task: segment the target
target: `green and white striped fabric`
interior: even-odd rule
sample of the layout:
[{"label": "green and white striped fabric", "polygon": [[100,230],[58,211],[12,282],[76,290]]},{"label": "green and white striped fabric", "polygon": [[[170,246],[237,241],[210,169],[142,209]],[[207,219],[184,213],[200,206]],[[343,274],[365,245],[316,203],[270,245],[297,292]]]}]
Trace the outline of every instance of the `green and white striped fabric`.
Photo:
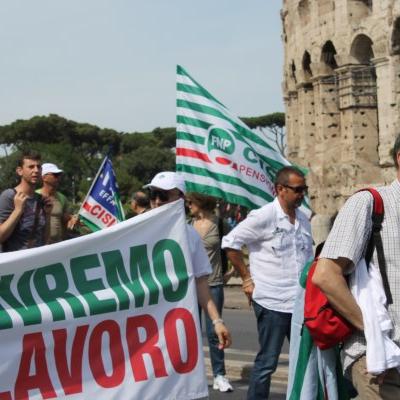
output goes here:
[{"label": "green and white striped fabric", "polygon": [[207,194],[222,198],[228,202],[241,205],[251,209],[258,208],[273,200],[275,193],[273,182],[277,171],[284,166],[290,164],[286,159],[255,132],[248,127],[188,74],[181,66],[177,66],[177,122],[176,167],[177,171],[183,174],[188,190]]}]

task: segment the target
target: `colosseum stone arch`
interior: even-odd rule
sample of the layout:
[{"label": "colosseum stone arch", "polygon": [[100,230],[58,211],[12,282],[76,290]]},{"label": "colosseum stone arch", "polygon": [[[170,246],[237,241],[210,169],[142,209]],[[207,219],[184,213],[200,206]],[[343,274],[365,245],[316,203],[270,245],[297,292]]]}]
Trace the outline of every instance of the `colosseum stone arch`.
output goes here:
[{"label": "colosseum stone arch", "polygon": [[390,152],[395,136],[400,133],[400,0],[283,0],[282,17],[285,53],[283,89],[286,112],[286,126],[289,158],[300,165],[307,167],[310,171],[308,179],[312,206],[315,213],[328,221],[349,195],[359,188],[368,185],[380,185],[391,181],[395,177]]}]

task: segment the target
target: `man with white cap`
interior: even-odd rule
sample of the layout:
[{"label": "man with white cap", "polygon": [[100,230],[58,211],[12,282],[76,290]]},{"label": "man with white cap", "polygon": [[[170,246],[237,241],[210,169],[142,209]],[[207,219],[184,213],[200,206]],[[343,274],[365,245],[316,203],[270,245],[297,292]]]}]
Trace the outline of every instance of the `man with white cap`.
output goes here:
[{"label": "man with white cap", "polygon": [[43,187],[37,190],[43,197],[51,199],[53,205],[50,220],[50,233],[48,243],[55,243],[64,240],[66,237],[67,228],[72,229],[78,219],[70,214],[69,208],[69,204],[66,197],[62,193],[57,190],[59,186],[63,172],[56,164],[50,163],[44,163],[42,166],[42,177]]},{"label": "man with white cap", "polygon": [[[192,226],[186,225],[189,246],[196,283],[197,294],[199,303],[205,312],[207,312],[212,321],[219,340],[219,345],[221,349],[230,346],[231,342],[230,334],[219,314],[210,293],[207,279],[212,270],[207,254],[204,248],[200,237]],[[167,171],[158,173],[149,184],[145,185],[144,188],[149,188],[150,192],[149,195],[152,208],[156,208],[168,203],[184,198],[185,190],[185,183],[182,177],[174,172]]]}]

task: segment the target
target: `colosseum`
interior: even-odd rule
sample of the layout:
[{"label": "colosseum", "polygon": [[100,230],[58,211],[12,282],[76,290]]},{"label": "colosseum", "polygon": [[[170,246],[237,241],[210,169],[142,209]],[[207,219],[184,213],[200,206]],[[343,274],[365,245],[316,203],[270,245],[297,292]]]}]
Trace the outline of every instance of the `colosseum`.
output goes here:
[{"label": "colosseum", "polygon": [[283,39],[285,50],[283,92],[286,110],[286,124],[289,160],[310,169],[308,181],[312,206],[323,226],[330,215],[334,214],[349,195],[359,188],[368,185],[380,185],[394,180],[393,162],[390,151],[395,137],[400,131],[400,0],[284,0],[281,14],[283,25]]}]

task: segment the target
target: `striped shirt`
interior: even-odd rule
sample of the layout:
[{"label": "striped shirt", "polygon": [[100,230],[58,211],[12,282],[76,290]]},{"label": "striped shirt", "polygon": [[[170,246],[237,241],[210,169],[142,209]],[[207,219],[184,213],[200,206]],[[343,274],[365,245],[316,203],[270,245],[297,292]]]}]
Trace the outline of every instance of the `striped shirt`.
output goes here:
[{"label": "striped shirt", "polygon": [[[373,198],[369,192],[364,191],[351,196],[340,211],[325,244],[320,257],[332,259],[343,257],[351,260],[353,264],[357,265],[360,259],[364,256],[372,228],[372,216]],[[387,271],[390,287],[393,298],[393,303],[389,308],[389,314],[392,320],[394,327],[391,337],[400,347],[400,182],[396,180],[389,186],[378,188],[384,203],[384,219],[381,232]],[[364,336],[361,332],[357,332],[348,339],[344,345],[343,352],[343,368],[345,372],[359,357],[366,353],[366,342]],[[373,257],[374,265],[379,265],[375,251]]]}]

